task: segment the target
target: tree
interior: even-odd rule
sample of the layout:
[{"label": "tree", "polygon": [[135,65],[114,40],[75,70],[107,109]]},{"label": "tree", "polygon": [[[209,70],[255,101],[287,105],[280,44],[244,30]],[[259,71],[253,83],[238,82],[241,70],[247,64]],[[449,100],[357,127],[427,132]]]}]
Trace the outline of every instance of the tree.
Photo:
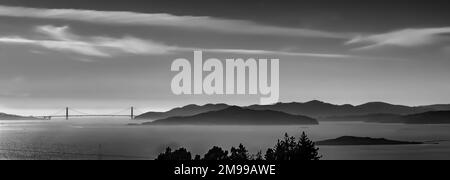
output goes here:
[{"label": "tree", "polygon": [[275,149],[275,159],[279,161],[286,160],[292,160],[294,155],[295,147],[296,149],[297,145],[295,141],[296,140],[295,137],[291,137],[286,133],[283,140],[278,140],[277,144],[274,149]]},{"label": "tree", "polygon": [[262,152],[263,151],[258,151],[257,154],[255,154],[252,158],[252,160],[259,161],[263,161],[264,159]]},{"label": "tree", "polygon": [[196,155],[194,159],[196,161],[200,161],[201,160],[201,156],[200,155]]},{"label": "tree", "polygon": [[283,140],[279,140],[274,148],[275,149],[268,149],[265,156],[266,160],[271,161],[299,160],[320,160],[321,157],[318,152],[320,148],[316,148],[315,143],[308,138],[304,131],[301,136],[297,142],[295,137],[291,137],[286,133]]},{"label": "tree", "polygon": [[181,148],[173,152],[172,156],[173,160],[192,160],[192,157],[190,152],[188,152],[185,148]]},{"label": "tree", "polygon": [[[320,160],[322,156],[319,155],[319,148],[316,147],[314,142],[310,140],[307,136],[305,132],[303,132],[300,137],[298,141],[295,137],[291,137],[286,133],[283,139],[278,141],[274,148],[269,148],[263,158],[262,152],[260,151],[255,155],[249,155],[248,151],[244,145],[240,144],[238,148],[232,147],[230,151],[230,155],[228,157],[228,151],[224,151],[222,148],[215,146],[206,153],[202,159],[200,155],[196,155],[194,159],[195,160],[208,160],[219,161],[228,160],[240,162],[244,161],[255,160],[259,161],[261,160],[274,161],[297,160]],[[159,154],[156,160],[169,160],[173,161],[188,160],[192,160],[192,155],[185,148],[181,148],[177,150],[173,151],[169,146],[164,153]]]},{"label": "tree", "polygon": [[215,146],[206,153],[204,157],[204,160],[228,160],[228,151],[224,151],[222,148]]},{"label": "tree", "polygon": [[192,160],[192,158],[191,153],[186,150],[185,148],[181,148],[172,152],[171,148],[169,146],[164,153],[159,154],[156,160],[162,160],[177,161],[188,160]]},{"label": "tree", "polygon": [[269,148],[266,152],[265,156],[265,160],[268,161],[276,161],[276,158],[274,150],[271,148]]},{"label": "tree", "polygon": [[316,148],[315,143],[309,139],[305,133],[306,132],[303,132],[298,142],[296,150],[294,155],[294,159],[292,160],[320,160],[321,157],[323,157],[318,154],[319,148]]},{"label": "tree", "polygon": [[170,147],[167,147],[165,152],[158,155],[157,159],[155,160],[170,160],[170,157],[172,153],[172,151]]},{"label": "tree", "polygon": [[249,156],[248,151],[241,143],[237,149],[233,147],[231,149],[231,153],[230,157],[229,157],[231,161],[246,161],[250,160]]}]

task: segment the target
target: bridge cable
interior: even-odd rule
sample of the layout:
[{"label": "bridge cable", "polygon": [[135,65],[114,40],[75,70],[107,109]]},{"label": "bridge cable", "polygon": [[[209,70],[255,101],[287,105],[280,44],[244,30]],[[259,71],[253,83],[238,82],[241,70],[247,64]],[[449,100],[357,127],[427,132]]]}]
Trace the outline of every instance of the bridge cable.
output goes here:
[{"label": "bridge cable", "polygon": [[131,110],[131,108],[127,108],[122,110],[121,110],[117,112],[107,114],[110,115],[122,115],[122,113],[128,113],[128,115]]},{"label": "bridge cable", "polygon": [[60,110],[48,116],[56,116],[65,114],[65,107],[64,109],[60,109]]},{"label": "bridge cable", "polygon": [[[79,111],[75,109],[71,108],[68,109],[74,112],[78,113],[82,115],[92,115],[92,114]],[[69,115],[70,115],[70,114],[69,113]]]}]

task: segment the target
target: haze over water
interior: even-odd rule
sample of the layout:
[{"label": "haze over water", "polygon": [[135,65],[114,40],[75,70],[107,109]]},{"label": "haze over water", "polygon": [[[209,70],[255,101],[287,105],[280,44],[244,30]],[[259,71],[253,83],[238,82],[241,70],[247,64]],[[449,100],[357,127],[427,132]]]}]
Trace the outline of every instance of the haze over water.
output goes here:
[{"label": "haze over water", "polygon": [[227,149],[242,143],[248,148],[251,153],[255,153],[260,150],[264,152],[268,147],[273,147],[278,139],[283,137],[284,133],[297,136],[304,130],[308,135],[314,141],[337,138],[343,136],[354,136],[380,138],[407,141],[439,141],[439,144],[387,146],[320,146],[320,152],[324,159],[450,159],[450,143],[444,140],[450,140],[450,125],[415,125],[393,124],[378,124],[351,122],[347,123],[330,123],[324,122],[316,126],[182,126],[130,126],[126,124],[137,122],[124,119],[72,119],[68,121],[63,120],[41,121],[0,121],[0,159],[153,159],[168,146],[174,148],[185,147],[194,154],[204,155],[212,146],[220,146]]}]

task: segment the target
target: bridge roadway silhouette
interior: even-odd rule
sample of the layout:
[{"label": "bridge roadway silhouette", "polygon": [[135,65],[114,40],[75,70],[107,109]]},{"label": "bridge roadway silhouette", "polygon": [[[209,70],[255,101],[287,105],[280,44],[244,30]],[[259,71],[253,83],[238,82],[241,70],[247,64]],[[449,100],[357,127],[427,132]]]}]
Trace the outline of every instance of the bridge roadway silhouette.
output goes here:
[{"label": "bridge roadway silhouette", "polygon": [[[135,109],[134,107],[128,108],[125,110],[130,110],[130,114],[126,115],[121,115],[117,113],[111,114],[90,114],[77,111],[68,107],[66,107],[65,110],[65,114],[63,115],[58,115],[58,113],[56,113],[53,115],[37,116],[33,116],[37,118],[52,120],[50,119],[57,118],[64,118],[67,120],[68,120],[72,117],[73,118],[92,117],[130,117],[130,119],[134,119],[135,118],[134,111],[135,113]],[[79,113],[80,114],[69,114],[69,110]],[[118,113],[125,111],[123,110]]]}]

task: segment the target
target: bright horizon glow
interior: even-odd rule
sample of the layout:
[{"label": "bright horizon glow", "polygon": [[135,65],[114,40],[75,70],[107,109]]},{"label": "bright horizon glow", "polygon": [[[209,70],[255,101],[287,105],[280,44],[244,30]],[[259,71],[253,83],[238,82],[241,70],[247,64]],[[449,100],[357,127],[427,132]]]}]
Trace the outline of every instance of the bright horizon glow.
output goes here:
[{"label": "bright horizon glow", "polygon": [[[8,108],[0,107],[0,113],[15,115],[26,116],[40,116],[53,115],[58,109],[54,109],[49,108],[45,109],[20,109]],[[128,111],[122,111],[125,109],[109,108],[84,108],[76,109],[75,110],[90,114],[103,115],[110,115],[111,113],[115,113],[120,111],[124,112],[119,115],[128,115]],[[316,100],[310,100],[312,101],[296,102],[293,103],[297,103],[305,103],[313,101],[318,101],[335,105],[349,105],[356,106],[363,105],[369,103],[374,103],[379,102],[386,103],[394,105],[399,105],[403,106],[416,107],[432,105],[442,105],[440,104],[420,104],[412,105],[393,103],[378,101],[373,101],[361,103],[354,103],[356,104],[348,103],[333,103],[324,101]],[[152,108],[146,107],[135,109],[135,115],[139,115],[140,113],[153,112],[166,112],[173,109],[182,107],[193,104],[185,104],[183,105],[170,107],[160,108]],[[217,103],[198,103],[197,105],[201,106],[209,104],[226,104],[232,106],[239,106],[243,107],[247,106],[258,105],[254,103],[246,104],[239,104]],[[292,103],[294,101],[287,102],[278,102],[281,103]],[[64,111],[65,107],[59,109]],[[62,115],[64,114],[59,114]]]}]

